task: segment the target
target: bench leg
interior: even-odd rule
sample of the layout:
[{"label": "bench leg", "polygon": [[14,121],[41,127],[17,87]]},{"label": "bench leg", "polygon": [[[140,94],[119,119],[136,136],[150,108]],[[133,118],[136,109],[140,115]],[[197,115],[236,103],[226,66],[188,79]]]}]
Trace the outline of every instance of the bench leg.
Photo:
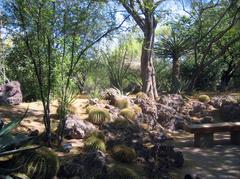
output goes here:
[{"label": "bench leg", "polygon": [[214,136],[213,138],[213,133],[195,133],[194,136],[194,146],[197,147],[209,147],[213,146]]},{"label": "bench leg", "polygon": [[232,131],[231,134],[231,143],[234,144],[240,145],[240,131]]}]

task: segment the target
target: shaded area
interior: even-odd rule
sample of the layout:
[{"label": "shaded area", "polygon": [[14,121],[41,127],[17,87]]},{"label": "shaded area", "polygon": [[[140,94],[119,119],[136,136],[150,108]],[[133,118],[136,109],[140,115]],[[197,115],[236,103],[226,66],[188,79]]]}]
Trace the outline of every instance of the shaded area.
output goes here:
[{"label": "shaded area", "polygon": [[240,145],[232,145],[230,142],[230,133],[220,133],[214,134],[214,146],[210,148],[197,148],[193,146],[193,135],[185,132],[181,132],[177,134],[174,134],[175,142],[176,149],[182,151],[185,159],[185,163],[182,169],[175,170],[171,172],[172,176],[177,179],[184,178],[184,174],[191,173],[199,174],[202,178],[213,179],[236,179],[240,178]]}]

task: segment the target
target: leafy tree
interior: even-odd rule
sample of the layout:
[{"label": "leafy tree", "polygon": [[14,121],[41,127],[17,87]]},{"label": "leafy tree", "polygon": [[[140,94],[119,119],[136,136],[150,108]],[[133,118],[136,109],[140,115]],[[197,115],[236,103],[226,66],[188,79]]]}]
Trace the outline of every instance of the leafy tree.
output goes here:
[{"label": "leafy tree", "polygon": [[183,9],[189,14],[188,18],[184,17],[182,20],[182,26],[185,31],[186,36],[190,36],[189,41],[192,47],[193,51],[193,55],[195,66],[194,72],[192,76],[191,75],[191,80],[188,86],[188,90],[193,90],[197,80],[203,71],[217,60],[223,55],[224,55],[229,47],[233,45],[240,40],[240,34],[236,32],[236,35],[232,36],[226,40],[221,48],[217,48],[218,45],[225,36],[238,24],[240,17],[240,7],[238,1],[228,1],[226,0],[222,1],[211,1],[207,2],[203,1],[190,1],[191,10],[189,11],[186,10],[182,0]]},{"label": "leafy tree", "polygon": [[156,10],[158,7],[164,0],[156,0],[158,1],[150,0],[118,0],[132,17],[142,31],[144,35],[144,39],[142,48],[141,63],[141,72],[143,87],[142,91],[148,94],[152,97],[156,99],[158,97],[156,85],[155,72],[153,61],[153,51],[155,35],[155,30],[157,26],[156,14]]}]

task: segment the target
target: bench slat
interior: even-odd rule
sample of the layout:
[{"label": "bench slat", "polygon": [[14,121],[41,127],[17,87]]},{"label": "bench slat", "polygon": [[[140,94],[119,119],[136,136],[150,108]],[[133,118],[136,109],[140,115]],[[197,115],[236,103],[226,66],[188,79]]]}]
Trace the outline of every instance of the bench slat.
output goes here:
[{"label": "bench slat", "polygon": [[185,125],[184,128],[187,131],[191,133],[202,133],[219,132],[236,131],[240,131],[240,122],[221,122],[223,123],[206,124],[197,124]]}]

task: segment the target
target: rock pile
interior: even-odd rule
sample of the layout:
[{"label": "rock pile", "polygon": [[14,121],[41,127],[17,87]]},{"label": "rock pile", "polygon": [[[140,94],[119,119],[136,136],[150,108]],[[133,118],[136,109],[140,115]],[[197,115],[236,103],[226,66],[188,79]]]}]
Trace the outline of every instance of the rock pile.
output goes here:
[{"label": "rock pile", "polygon": [[20,86],[20,83],[17,81],[12,81],[10,82],[0,86],[0,104],[19,105],[22,101],[22,94]]}]

